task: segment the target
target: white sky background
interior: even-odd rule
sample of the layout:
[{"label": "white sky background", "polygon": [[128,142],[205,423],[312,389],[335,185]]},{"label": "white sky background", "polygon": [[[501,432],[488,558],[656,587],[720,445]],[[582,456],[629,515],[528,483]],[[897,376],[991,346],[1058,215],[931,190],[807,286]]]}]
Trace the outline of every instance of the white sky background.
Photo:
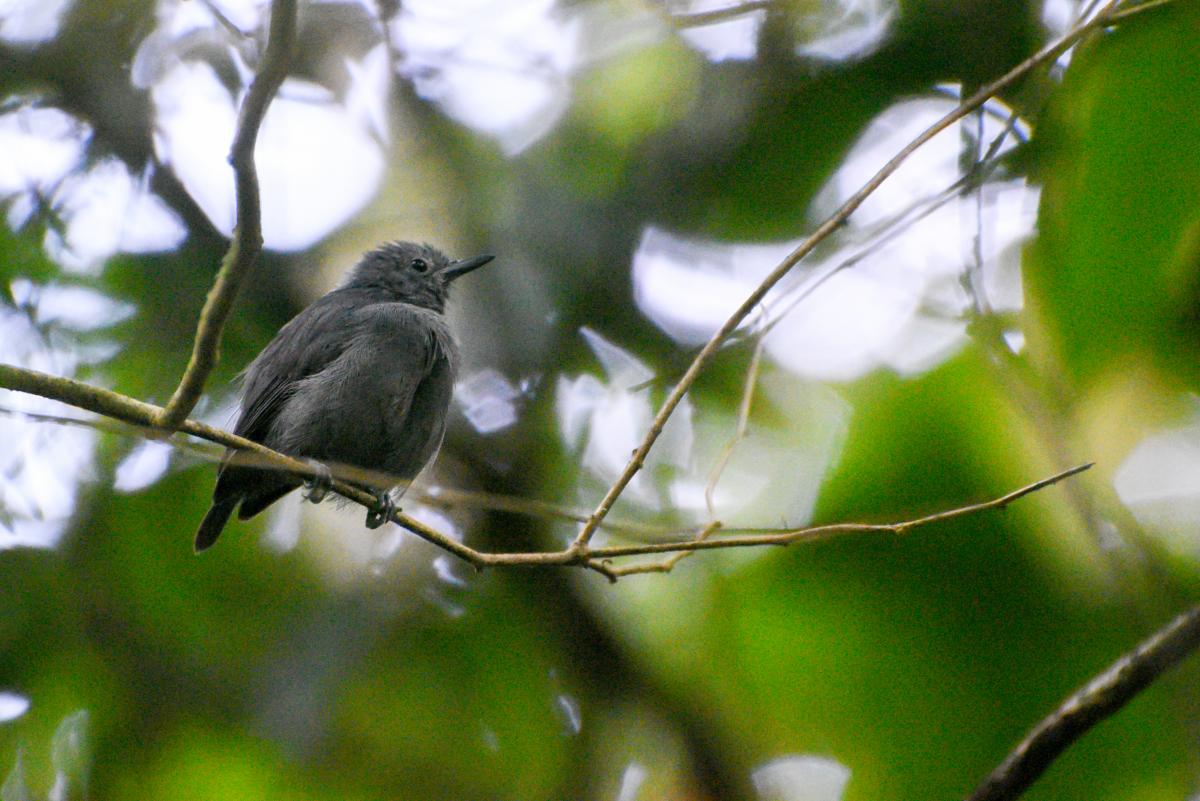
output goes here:
[{"label": "white sky background", "polygon": [[[961,279],[974,260],[975,232],[981,233],[983,292],[991,309],[1018,310],[1022,303],[1019,274],[1019,245],[1033,232],[1038,191],[1021,180],[988,183],[981,208],[973,196],[956,196],[908,226],[890,227],[895,217],[921,201],[931,201],[962,177],[958,163],[963,141],[951,128],[919,150],[863,204],[828,246],[810,256],[768,296],[762,309],[775,326],[767,338],[767,353],[777,364],[805,378],[846,382],[883,367],[908,376],[935,367],[965,342],[965,318],[969,301]],[[638,307],[667,334],[692,347],[706,341],[800,240],[770,244],[703,241],[649,226],[633,258],[633,280]],[[869,126],[813,204],[813,220],[825,219],[903,145],[956,105],[955,99],[934,97],[898,103],[885,111]],[[867,255],[848,269],[838,271],[803,300],[798,297],[813,282],[864,251]],[[983,140],[990,142],[1004,127],[997,117],[988,116]],[[762,314],[752,315],[747,325],[761,324]],[[891,232],[889,240],[873,243],[873,238]],[[1014,146],[1011,137],[1001,153]]]},{"label": "white sky background", "polygon": [[[381,42],[358,61],[347,59],[345,66],[352,80],[344,98],[317,84],[296,78],[287,78],[264,118],[255,153],[261,196],[265,247],[285,250],[306,249],[350,219],[373,196],[383,176],[383,151],[388,135],[383,107],[389,86],[387,51]],[[204,4],[185,0],[161,0],[158,29],[144,41],[135,60],[134,79],[150,90],[155,109],[155,149],[160,162],[171,167],[217,228],[227,236],[232,230],[234,218],[233,172],[227,158],[236,123],[237,109],[254,72],[244,60],[245,38],[224,28]],[[199,37],[206,45],[222,47],[223,57],[236,67],[241,78],[241,89],[233,95],[209,62],[193,55],[192,49]],[[261,3],[219,3],[224,14],[246,31],[262,23]]]}]

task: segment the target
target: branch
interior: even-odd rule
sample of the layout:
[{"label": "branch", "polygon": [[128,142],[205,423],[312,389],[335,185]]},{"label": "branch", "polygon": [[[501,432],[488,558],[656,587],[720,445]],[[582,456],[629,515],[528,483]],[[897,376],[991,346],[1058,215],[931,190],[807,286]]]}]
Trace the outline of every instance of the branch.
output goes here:
[{"label": "branch", "polygon": [[205,382],[217,362],[223,327],[242,283],[257,260],[262,248],[260,195],[254,160],[254,152],[259,130],[270,103],[287,74],[296,32],[296,0],[273,0],[270,13],[269,38],[260,68],[241,106],[238,123],[229,158],[234,170],[237,221],[231,242],[200,315],[192,355],[179,384],[154,425],[167,429],[178,428],[198,402]]},{"label": "branch", "polygon": [[1200,605],[1181,614],[1068,698],[1050,715],[1038,724],[975,791],[968,801],[1009,801],[1018,797],[1035,782],[1057,757],[1095,725],[1116,712],[1165,672],[1193,652],[1200,644]]},{"label": "branch", "polygon": [[1176,0],[1148,0],[1148,1],[1111,14],[1108,22],[1112,24],[1117,24],[1125,22],[1145,12],[1158,10],[1175,4]]},{"label": "branch", "polygon": [[742,15],[768,9],[773,5],[773,0],[746,0],[746,2],[708,11],[671,14],[667,17],[671,24],[678,28],[698,27],[728,21]]},{"label": "branch", "polygon": [[[998,508],[1090,468],[1091,463],[1074,467],[1016,490],[998,498],[897,523],[884,524],[844,523],[797,529],[743,529],[720,538],[709,536],[720,530],[720,522],[709,523],[688,540],[595,548],[573,544],[561,551],[492,553],[478,551],[396,510],[390,520],[436,546],[463,559],[479,569],[496,566],[575,566],[593,570],[614,581],[623,574],[668,571],[679,559],[653,564],[612,567],[607,560],[621,557],[661,553],[680,554],[701,550],[764,545],[782,545],[827,538],[842,534],[887,532],[901,535],[914,528]],[[0,387],[45,397],[148,429],[156,429],[164,409],[86,383],[0,363]],[[228,432],[190,419],[180,422],[178,431],[235,449],[237,463],[273,468],[307,478],[317,476],[319,468]],[[348,472],[334,467],[333,492],[371,510],[381,511],[377,497],[344,480]]]},{"label": "branch", "polygon": [[[588,519],[588,511],[556,503],[482,491],[467,490],[438,485],[410,485],[405,496],[428,506],[447,509],[468,508],[571,522],[582,524]],[[82,417],[12,408],[0,405],[0,414],[16,417],[27,421],[79,427],[119,436],[144,436],[144,426],[138,423],[132,424],[108,416]],[[694,527],[609,519],[602,524],[604,529],[638,541],[663,541],[667,538],[675,539],[694,533]],[[224,450],[183,440],[171,440],[166,443],[182,453],[217,464],[224,458]],[[742,529],[724,529],[728,533],[737,533]],[[45,376],[49,380],[59,380],[52,376]]]},{"label": "branch", "polygon": [[[157,429],[165,409],[114,392],[71,379],[54,376],[5,364],[0,364],[0,387],[45,397],[148,429]],[[318,470],[310,463],[287,456],[255,442],[187,418],[175,427],[179,431],[253,455],[239,459],[240,463],[274,468],[308,478],[318,475]],[[394,521],[432,543],[473,563],[477,552],[430,528],[404,515],[395,514]],[[372,509],[379,508],[378,499],[372,494],[341,480],[335,480],[332,489],[343,497]]]},{"label": "branch", "polygon": [[985,86],[919,135],[903,148],[771,272],[706,343],[663,403],[643,441],[634,452],[626,466],[600,502],[572,544],[571,549],[584,550],[614,503],[643,465],[647,455],[661,433],[667,421],[701,372],[729,336],[785,275],[821,242],[843,225],[858,207],[915,151],[939,133],[981,106],[994,95],[1013,84],[1039,65],[1052,61],[1090,31],[1104,24],[1120,0],[1110,0],[1093,19],[1079,25],[993,82]]},{"label": "branch", "polygon": [[588,548],[584,551],[590,557],[599,559],[651,554],[768,545],[787,545],[830,538],[837,535],[855,533],[889,533],[901,535],[915,528],[989,510],[1002,508],[1017,500],[1091,468],[1094,463],[1086,463],[1068,469],[991,500],[943,511],[906,521],[880,524],[856,523],[838,523],[796,529],[766,530],[721,538],[696,539],[685,541]]}]

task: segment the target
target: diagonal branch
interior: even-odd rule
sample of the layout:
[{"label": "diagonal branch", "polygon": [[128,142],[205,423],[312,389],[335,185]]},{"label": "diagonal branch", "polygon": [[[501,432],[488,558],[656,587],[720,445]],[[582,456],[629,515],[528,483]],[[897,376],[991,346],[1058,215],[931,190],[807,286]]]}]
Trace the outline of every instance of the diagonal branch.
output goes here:
[{"label": "diagonal branch", "polygon": [[234,169],[237,219],[232,239],[200,316],[191,357],[179,384],[154,425],[166,429],[176,429],[184,422],[200,398],[204,384],[217,362],[223,327],[242,283],[257,260],[262,248],[260,195],[254,160],[254,151],[260,127],[270,103],[288,72],[296,31],[296,0],[273,0],[271,7],[269,37],[261,65],[242,104],[229,159]]},{"label": "diagonal branch", "polygon": [[919,148],[938,134],[982,105],[993,96],[1016,82],[1040,65],[1053,61],[1086,34],[1107,22],[1121,0],[1109,0],[1095,16],[1074,28],[996,80],[986,85],[920,134],[894,156],[870,179],[773,270],[705,344],[659,409],[646,436],[571,545],[576,550],[584,550],[613,505],[644,464],[646,457],[661,433],[667,421],[704,368],[724,342],[781,279],[821,242],[843,225],[859,206]]},{"label": "diagonal branch", "polygon": [[1011,801],[1027,790],[1065,750],[1098,723],[1115,713],[1162,674],[1200,647],[1200,605],[1181,614],[1070,696],[1050,715],[1038,724],[974,792],[968,801]]},{"label": "diagonal branch", "polygon": [[[1092,467],[1086,463],[1033,483],[995,499],[900,522],[887,524],[845,523],[797,529],[751,530],[719,538],[710,537],[720,529],[719,523],[709,523],[687,540],[594,548],[574,544],[560,551],[495,553],[480,552],[396,510],[390,520],[432,544],[479,568],[505,566],[575,566],[595,571],[614,581],[621,575],[650,572],[665,572],[675,563],[670,560],[657,569],[647,565],[612,567],[607,563],[611,558],[664,553],[681,554],[701,550],[768,545],[784,545],[848,534],[885,533],[903,534],[914,528],[999,508]],[[45,397],[148,429],[155,429],[164,409],[86,383],[0,363],[0,387]],[[178,431],[235,449],[239,463],[274,468],[306,478],[316,476],[320,468],[212,426],[188,419],[179,424]],[[371,510],[381,511],[378,497],[344,480],[347,472],[335,468],[334,492]]]},{"label": "diagonal branch", "polygon": [[700,27],[728,21],[744,15],[760,11],[766,11],[774,4],[773,0],[747,0],[739,3],[721,8],[705,11],[668,14],[667,18],[671,24],[678,28]]}]

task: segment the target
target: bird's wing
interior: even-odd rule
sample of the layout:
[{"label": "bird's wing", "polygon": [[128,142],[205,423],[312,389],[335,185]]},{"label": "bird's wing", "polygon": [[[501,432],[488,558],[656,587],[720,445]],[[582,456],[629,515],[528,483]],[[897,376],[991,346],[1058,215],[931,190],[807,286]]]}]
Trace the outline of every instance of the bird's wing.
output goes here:
[{"label": "bird's wing", "polygon": [[280,408],[294,389],[297,381],[322,370],[345,350],[354,335],[353,316],[358,300],[341,291],[335,291],[317,301],[286,324],[246,370],[241,414],[235,428],[236,434],[258,442],[264,438]]},{"label": "bird's wing", "polygon": [[[350,291],[338,290],[325,296],[304,310],[283,327],[276,336],[245,370],[241,413],[233,432],[254,441],[264,442],[279,411],[302,379],[322,370],[345,350],[353,336],[353,311],[362,299]],[[299,480],[286,478],[264,479],[260,469],[232,464],[233,450],[228,450],[218,470],[218,478],[214,490],[214,504],[224,507],[221,511],[227,518],[234,505],[249,498],[253,508],[260,510],[299,484]],[[197,539],[198,546],[211,544],[221,531],[214,522],[214,528]],[[244,506],[240,517],[245,518],[247,510]]]}]

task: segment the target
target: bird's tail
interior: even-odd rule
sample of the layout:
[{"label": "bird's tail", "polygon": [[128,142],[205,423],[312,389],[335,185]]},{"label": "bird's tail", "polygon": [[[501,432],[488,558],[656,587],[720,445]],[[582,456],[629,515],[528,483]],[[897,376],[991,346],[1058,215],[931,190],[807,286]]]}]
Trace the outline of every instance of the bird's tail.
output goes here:
[{"label": "bird's tail", "polygon": [[202,552],[212,546],[219,537],[234,509],[242,498],[236,495],[225,499],[217,500],[216,499],[201,522],[196,534],[194,546],[196,553]]}]

